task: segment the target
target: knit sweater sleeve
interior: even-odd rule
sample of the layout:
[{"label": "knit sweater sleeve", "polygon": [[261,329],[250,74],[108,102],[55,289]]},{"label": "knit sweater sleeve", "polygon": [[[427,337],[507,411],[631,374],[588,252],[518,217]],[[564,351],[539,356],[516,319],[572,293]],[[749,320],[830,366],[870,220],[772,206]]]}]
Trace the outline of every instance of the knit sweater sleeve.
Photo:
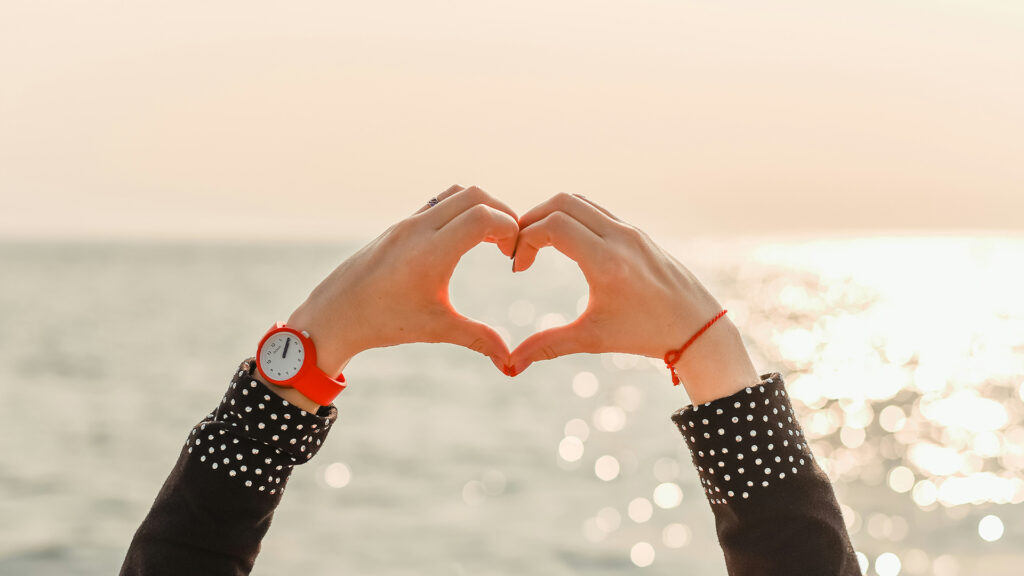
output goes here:
[{"label": "knit sweater sleeve", "polygon": [[239,365],[218,407],[192,428],[175,465],[134,537],[120,572],[121,576],[145,576],[194,574],[235,576],[249,574],[294,466],[310,461],[320,448],[337,416],[335,406],[323,407],[313,415],[282,399],[252,377],[256,362],[250,358]]},{"label": "knit sweater sleeve", "polygon": [[730,576],[802,575],[806,576],[827,575],[857,576],[861,573],[831,485],[811,453],[790,402],[781,375],[776,372],[761,375],[761,384],[711,402],[678,410],[671,417],[687,442],[703,488],[715,517],[717,532]]}]

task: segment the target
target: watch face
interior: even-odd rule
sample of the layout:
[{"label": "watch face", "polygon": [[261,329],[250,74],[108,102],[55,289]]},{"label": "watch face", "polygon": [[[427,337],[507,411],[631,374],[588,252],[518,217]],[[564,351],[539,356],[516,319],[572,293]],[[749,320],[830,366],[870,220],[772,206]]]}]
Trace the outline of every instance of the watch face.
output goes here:
[{"label": "watch face", "polygon": [[265,342],[260,351],[260,366],[267,377],[279,382],[291,379],[298,373],[304,362],[304,348],[301,341],[292,333],[280,332],[270,336]]}]

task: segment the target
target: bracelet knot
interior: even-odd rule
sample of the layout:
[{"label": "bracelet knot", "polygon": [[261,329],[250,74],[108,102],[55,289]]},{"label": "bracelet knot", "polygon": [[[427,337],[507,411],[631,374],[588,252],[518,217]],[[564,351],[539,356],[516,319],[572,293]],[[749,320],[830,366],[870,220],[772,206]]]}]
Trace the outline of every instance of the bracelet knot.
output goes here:
[{"label": "bracelet knot", "polygon": [[710,320],[683,344],[679,349],[671,350],[665,354],[664,359],[666,366],[670,373],[672,380],[674,386],[679,385],[681,381],[675,369],[675,365],[689,346],[695,341],[715,323],[728,312],[724,309]]}]

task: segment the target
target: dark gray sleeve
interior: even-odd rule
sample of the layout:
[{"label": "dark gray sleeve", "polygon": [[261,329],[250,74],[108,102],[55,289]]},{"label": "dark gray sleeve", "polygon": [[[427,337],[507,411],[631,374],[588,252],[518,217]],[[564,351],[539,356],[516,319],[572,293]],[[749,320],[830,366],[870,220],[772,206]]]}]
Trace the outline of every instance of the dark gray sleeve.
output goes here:
[{"label": "dark gray sleeve", "polygon": [[276,395],[251,376],[256,367],[252,358],[239,365],[219,406],[192,429],[175,465],[134,537],[120,572],[121,576],[142,576],[196,574],[211,575],[244,575],[250,573],[293,468],[311,459],[321,446],[338,415],[335,406],[324,407],[316,414],[308,413]]},{"label": "dark gray sleeve", "polygon": [[814,459],[795,415],[780,373],[761,374],[761,384],[705,404],[683,408],[670,417],[686,440],[716,521],[716,529],[730,576],[801,575],[860,576],[861,572],[830,482]]}]

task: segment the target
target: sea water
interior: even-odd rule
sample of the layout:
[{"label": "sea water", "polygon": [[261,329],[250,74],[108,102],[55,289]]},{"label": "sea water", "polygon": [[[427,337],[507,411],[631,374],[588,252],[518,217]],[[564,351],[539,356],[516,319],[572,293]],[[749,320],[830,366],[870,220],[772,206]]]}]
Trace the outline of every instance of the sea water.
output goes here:
[{"label": "sea water", "polygon": [[[454,346],[417,344],[365,352],[345,370],[350,385],[338,399],[339,421],[316,459],[295,469],[253,574],[480,575],[725,574],[712,518],[682,438],[668,417],[689,401],[658,360],[616,354],[571,356],[535,365],[514,380],[499,374],[485,357]],[[665,243],[718,297],[742,332],[760,372],[781,371],[817,459],[832,479],[855,547],[872,574],[1016,575],[1024,558],[1024,259],[1024,239],[1011,237],[922,237],[902,236],[817,239],[744,238]],[[0,248],[0,575],[115,574],[135,531],[177,457],[191,426],[216,406],[240,360],[252,355],[262,333],[288,313],[359,244],[7,243]],[[452,280],[452,301],[461,312],[495,326],[513,345],[536,330],[568,322],[586,306],[587,285],[572,261],[546,250],[531,270],[512,276],[508,259],[486,244],[465,255]]]}]

